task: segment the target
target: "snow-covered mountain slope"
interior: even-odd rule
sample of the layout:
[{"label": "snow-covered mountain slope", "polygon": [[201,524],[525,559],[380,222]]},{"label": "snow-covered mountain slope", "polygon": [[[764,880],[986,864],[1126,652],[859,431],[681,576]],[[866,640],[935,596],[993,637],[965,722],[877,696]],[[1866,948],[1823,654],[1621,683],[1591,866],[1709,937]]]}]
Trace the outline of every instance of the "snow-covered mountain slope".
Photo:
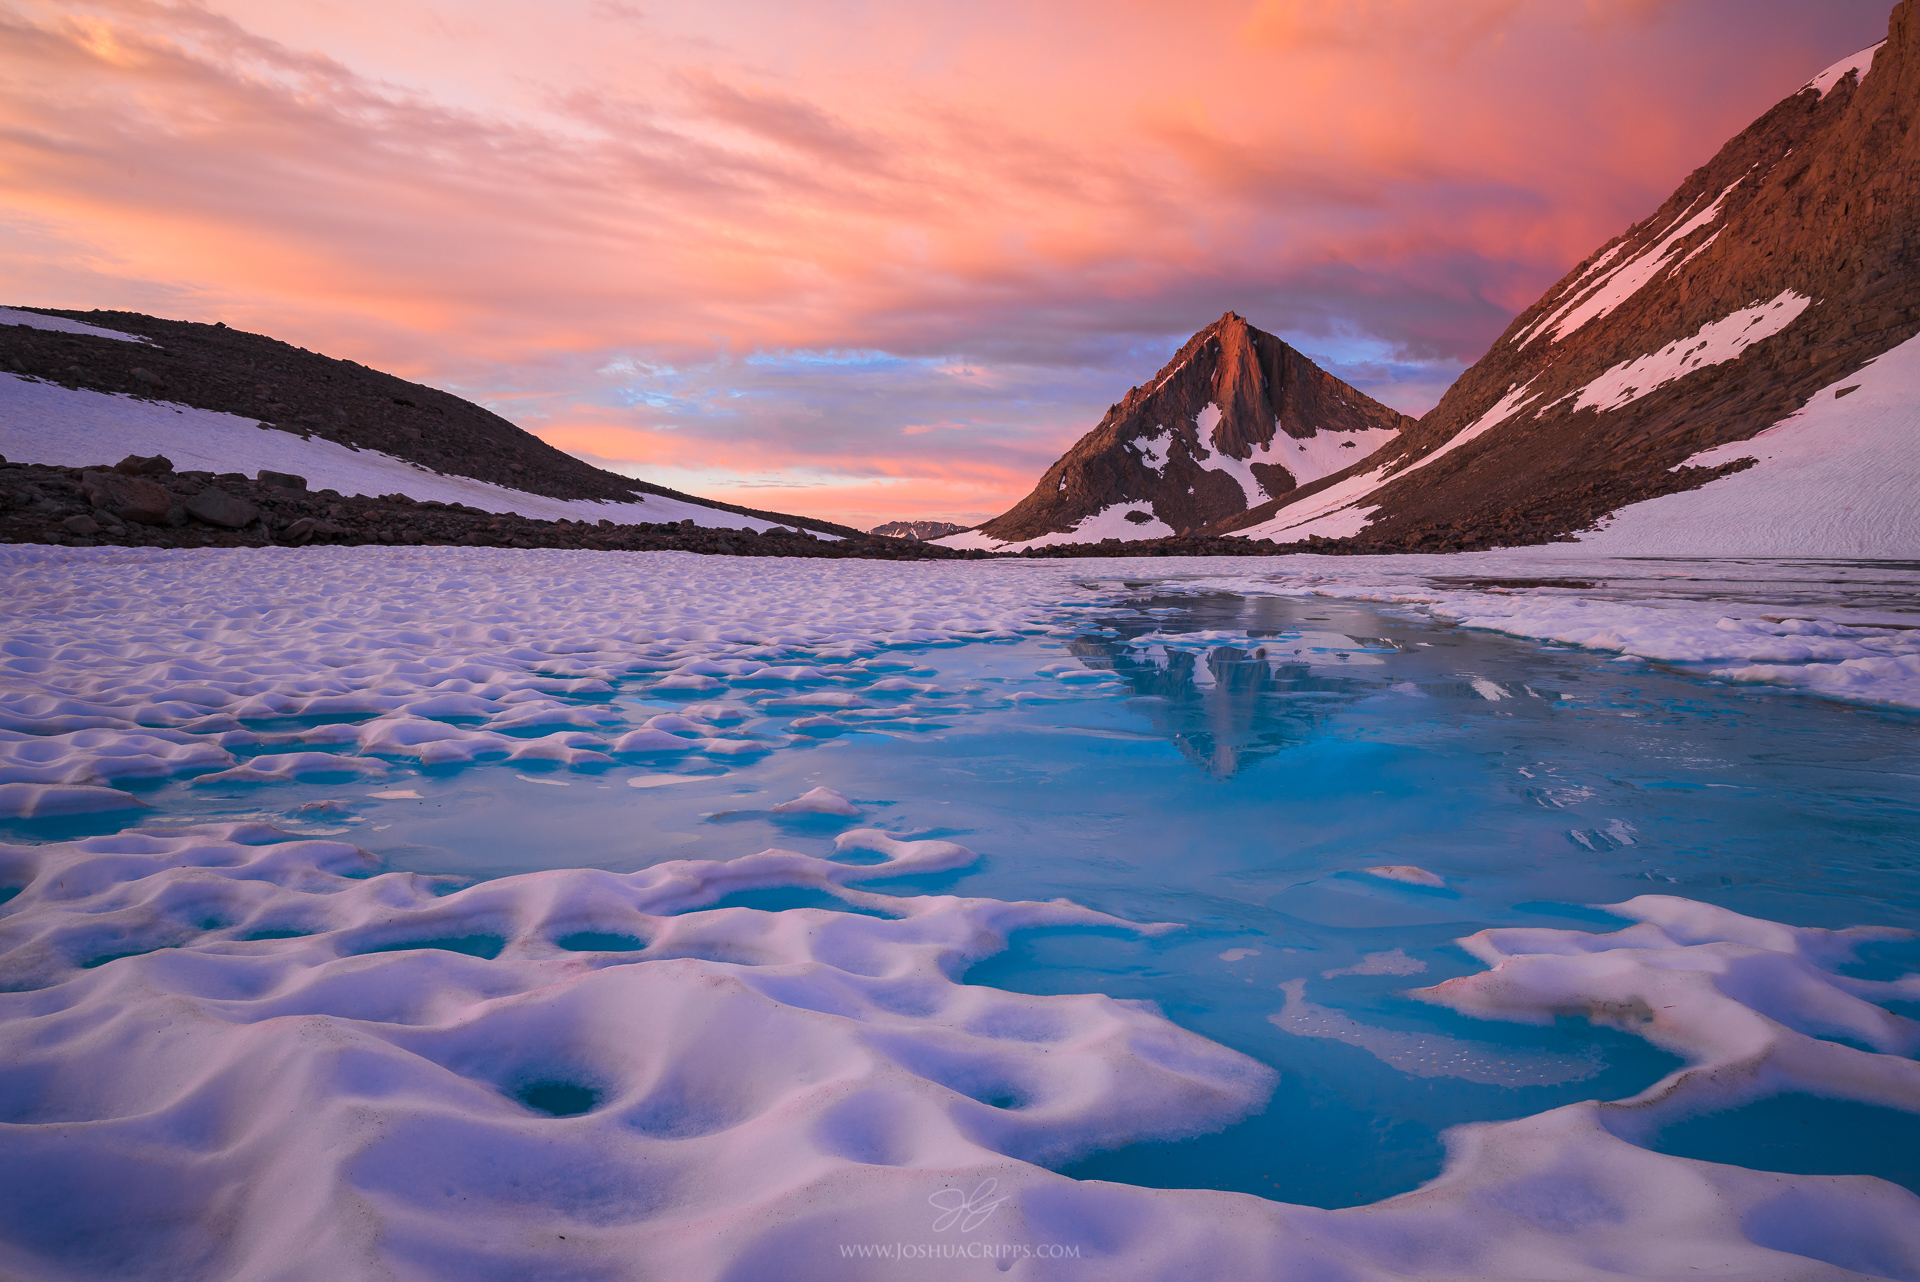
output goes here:
[{"label": "snow-covered mountain slope", "polygon": [[1295,542],[1315,535],[1383,549],[1442,550],[1563,539],[1617,513],[1598,547],[1920,556],[1920,405],[1899,390],[1909,385],[1906,354],[1867,367],[1920,333],[1920,249],[1912,230],[1920,221],[1920,44],[1912,0],[1894,9],[1887,41],[1830,67],[1761,117],[1684,182],[1659,211],[1595,253],[1524,313],[1427,416],[1369,461],[1219,522],[1209,531]]},{"label": "snow-covered mountain slope", "polygon": [[256,421],[235,415],[40,382],[0,373],[0,454],[11,460],[77,467],[113,462],[126,455],[165,455],[177,470],[254,475],[263,469],[305,477],[313,490],[331,489],[348,496],[402,493],[415,500],[448,503],[545,520],[610,521],[621,524],[693,521],[696,526],[766,530],[782,523],[756,519],[675,498],[642,494],[625,501],[556,498],[431,469],[372,449],[355,450],[331,440],[262,428]]},{"label": "snow-covered mountain slope", "polygon": [[183,469],[250,473],[264,467],[306,475],[314,485],[347,493],[392,493],[547,519],[611,519],[621,524],[684,520],[709,528],[786,526],[841,537],[858,533],[831,523],[721,504],[601,470],[550,446],[488,410],[446,392],[222,325],[170,321],[128,312],[69,312],[0,308],[0,371],[13,373],[0,390],[0,453],[13,461],[73,466],[110,464],[129,454],[165,454]]},{"label": "snow-covered mountain slope", "polygon": [[1135,540],[1188,532],[1241,512],[1369,457],[1413,422],[1325,372],[1288,345],[1230,312],[1189,340],[1148,386],[1135,388],[1048,470],[1027,498],[1011,510],[975,529],[937,541],[955,548],[1034,547],[1114,538]]}]

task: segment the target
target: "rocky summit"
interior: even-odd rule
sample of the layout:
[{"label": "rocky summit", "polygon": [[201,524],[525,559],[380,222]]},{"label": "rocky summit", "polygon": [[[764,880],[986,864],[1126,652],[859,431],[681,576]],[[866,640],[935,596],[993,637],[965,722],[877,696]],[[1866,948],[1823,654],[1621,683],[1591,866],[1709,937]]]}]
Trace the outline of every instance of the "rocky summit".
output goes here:
[{"label": "rocky summit", "polygon": [[1373,455],[1414,422],[1322,370],[1293,348],[1230,312],[1193,336],[1147,386],[1133,388],[1097,425],[1054,464],[1022,502],[972,533],[946,540],[950,546],[1036,545],[1148,539],[1188,533],[1222,521]]},{"label": "rocky summit", "polygon": [[[1804,410],[1842,417],[1875,398],[1826,405],[1853,392],[1864,366],[1920,334],[1920,49],[1913,0],[1894,9],[1886,41],[1830,68],[1775,105],[1685,180],[1657,212],[1596,250],[1526,310],[1426,416],[1376,455],[1217,521],[1206,533],[1340,541],[1349,550],[1453,550],[1563,539],[1642,501],[1703,488],[1753,494],[1748,504],[1662,510],[1712,512],[1722,526],[1809,493],[1812,482],[1763,490],[1735,474],[1766,461],[1767,450],[1732,448]],[[1876,424],[1883,465],[1851,460],[1863,479],[1893,467],[1909,482],[1887,493],[1914,502],[1914,440],[1898,448],[1920,420],[1911,414],[1900,425]],[[1838,422],[1830,437],[1802,450],[1805,476],[1832,472],[1869,445]],[[1834,519],[1837,501],[1821,498],[1802,519]],[[1696,546],[1707,546],[1726,532],[1697,528]]]}]

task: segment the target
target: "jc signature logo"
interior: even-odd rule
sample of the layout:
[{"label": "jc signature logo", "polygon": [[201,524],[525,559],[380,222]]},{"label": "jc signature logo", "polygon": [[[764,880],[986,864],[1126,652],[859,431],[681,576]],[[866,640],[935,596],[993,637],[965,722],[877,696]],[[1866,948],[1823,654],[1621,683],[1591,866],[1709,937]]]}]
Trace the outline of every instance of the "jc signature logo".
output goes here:
[{"label": "jc signature logo", "polygon": [[992,1196],[998,1184],[996,1179],[988,1178],[983,1181],[969,1194],[958,1188],[948,1188],[939,1190],[929,1196],[929,1203],[941,1211],[932,1226],[933,1232],[942,1232],[957,1226],[961,1233],[968,1233],[980,1226],[1008,1198]]}]

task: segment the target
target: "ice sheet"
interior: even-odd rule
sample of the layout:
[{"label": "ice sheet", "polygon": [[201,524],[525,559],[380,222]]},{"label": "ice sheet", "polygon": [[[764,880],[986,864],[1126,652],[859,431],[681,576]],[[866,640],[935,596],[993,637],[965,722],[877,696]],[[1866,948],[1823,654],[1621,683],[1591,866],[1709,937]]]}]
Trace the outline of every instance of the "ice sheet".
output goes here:
[{"label": "ice sheet", "polygon": [[[1394,603],[1471,627],[1684,666],[1715,679],[1774,684],[1831,697],[1920,708],[1920,570],[1905,562],[1739,558],[1611,558],[1565,545],[1445,556],[1320,557],[1306,554],[1192,572],[1182,581],[1194,589],[1328,597]],[[1151,575],[1168,561],[1133,562],[1135,574]],[[1518,589],[1499,585],[1502,578],[1548,582]],[[1485,589],[1467,585],[1475,576],[1493,580]]]},{"label": "ice sheet", "polygon": [[[830,858],[777,849],[618,873],[565,867],[468,885],[379,868],[364,850],[249,823],[162,834],[138,830],[1,850],[0,1006],[0,1270],[17,1277],[304,1278],[879,1278],[900,1276],[904,1245],[932,1277],[1618,1278],[1920,1276],[1920,1198],[1870,1177],[1786,1176],[1658,1154],[1644,1145],[1665,1119],[1791,1089],[1914,1108],[1914,1027],[1880,1005],[1913,997],[1915,980],[1857,981],[1841,967],[1886,932],[1807,931],[1668,896],[1615,905],[1626,931],[1486,931],[1466,946],[1492,969],[1434,986],[1428,996],[1476,1019],[1536,1021],[1566,1010],[1637,1033],[1689,1059],[1660,1094],[1454,1128],[1439,1179],[1378,1204],[1328,1212],[1239,1194],[1076,1181],[1045,1168],[1123,1142],[1190,1137],[1257,1111],[1277,1088],[1271,1068],[1182,1028],[1148,1005],[1093,994],[1019,995],[958,977],[1027,925],[1087,926],[1130,937],[1167,931],[1066,903],[883,892],[890,880],[971,866],[975,852],[938,834],[843,830]],[[281,735],[249,786],[280,788],[333,749],[348,770],[427,749],[613,754],[619,728],[678,753],[784,752],[728,700],[751,688],[849,695],[845,716],[942,696],[894,648],[1025,634],[1142,575],[1183,587],[1389,600],[1530,635],[1536,613],[1567,608],[1581,590],[1459,586],[1433,577],[1558,572],[1611,582],[1587,621],[1642,629],[1620,644],[1833,663],[1889,640],[1832,568],[1741,566],[1747,598],[1825,593],[1832,623],[1751,616],[1699,579],[1661,590],[1654,576],[1714,566],[1612,562],[1591,555],[1207,560],[1084,561],[937,565],[462,549],[140,550],[0,548],[13,624],[0,648],[9,765],[77,789],[122,767],[202,774]],[[1486,1053],[1469,1041],[1346,1022],[1302,989],[1272,993],[1274,1025],[1311,1043],[1347,1043],[1419,1079],[1535,1085],[1585,1080],[1583,1056]],[[710,682],[713,698],[647,714],[588,698],[633,678]],[[865,912],[719,906],[729,893],[808,889]],[[787,792],[764,800],[793,824],[844,814],[834,797]],[[1386,948],[1338,970],[1351,977],[1418,974],[1415,959]],[[1447,895],[1402,865],[1383,893]],[[369,718],[276,731],[259,718]]]}]

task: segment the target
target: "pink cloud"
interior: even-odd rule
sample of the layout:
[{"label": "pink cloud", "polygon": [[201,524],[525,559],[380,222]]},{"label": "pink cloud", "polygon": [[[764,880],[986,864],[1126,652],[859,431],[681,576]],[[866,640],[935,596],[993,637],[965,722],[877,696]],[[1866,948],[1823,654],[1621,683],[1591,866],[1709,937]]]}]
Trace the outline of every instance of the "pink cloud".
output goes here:
[{"label": "pink cloud", "polygon": [[777,466],[805,483],[762,485],[813,515],[884,500],[990,513],[1018,498],[1042,466],[1190,332],[1230,307],[1300,343],[1390,402],[1419,410],[1543,285],[1657,201],[1726,137],[1824,63],[1879,37],[1886,2],[1469,0],[1441,6],[1398,0],[1204,0],[1176,11],[1149,4],[704,5],[555,0],[535,20],[508,0],[344,0],[296,7],[277,0],[22,0],[0,16],[0,270],[12,302],[125,306],[234,323],[452,387],[625,466],[668,466],[734,486]]}]

